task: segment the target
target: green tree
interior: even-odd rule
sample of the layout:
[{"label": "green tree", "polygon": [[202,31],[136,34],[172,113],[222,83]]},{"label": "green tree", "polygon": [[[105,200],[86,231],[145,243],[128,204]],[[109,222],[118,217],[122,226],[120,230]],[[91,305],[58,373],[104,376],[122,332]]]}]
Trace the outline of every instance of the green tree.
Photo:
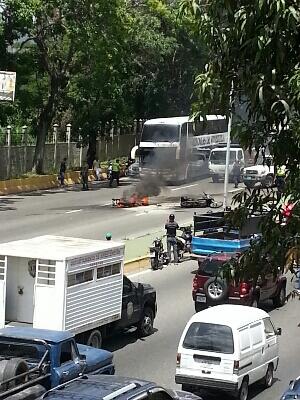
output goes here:
[{"label": "green tree", "polygon": [[[262,223],[263,240],[252,244],[251,248],[242,259],[245,269],[249,268],[257,277],[266,258],[270,268],[274,269],[287,263],[291,264],[299,252],[300,212],[299,206],[300,194],[299,164],[300,160],[300,63],[299,31],[300,25],[300,8],[297,0],[212,0],[208,2],[203,0],[182,0],[181,11],[183,15],[193,18],[199,36],[206,46],[209,60],[205,70],[198,75],[195,84],[195,93],[197,100],[194,105],[194,111],[204,114],[217,110],[229,116],[229,94],[232,82],[233,86],[234,105],[243,104],[247,110],[247,121],[238,121],[235,125],[235,133],[243,145],[251,151],[254,147],[257,152],[268,145],[276,165],[286,165],[288,169],[285,198],[279,200],[274,190],[265,191],[258,189],[238,195],[235,200],[240,205],[232,217],[235,223],[241,225],[252,212],[261,211],[267,203],[269,210]],[[283,224],[282,211],[285,206],[283,202],[295,204],[292,215]],[[233,109],[234,116],[238,115],[238,106]]]},{"label": "green tree", "polygon": [[[4,23],[4,29],[6,44],[15,47],[19,47],[18,52],[20,54],[27,52],[31,53],[33,69],[37,75],[36,81],[42,99],[36,111],[36,130],[37,141],[34,158],[33,171],[42,172],[46,137],[59,105],[67,92],[70,79],[74,72],[81,68],[80,61],[82,52],[88,57],[88,50],[97,36],[106,36],[108,26],[118,25],[118,17],[117,12],[120,1],[114,0],[109,2],[103,1],[88,1],[82,0],[76,1],[70,0],[66,1],[52,0],[45,2],[41,0],[34,1],[28,0],[6,0],[3,13]],[[18,58],[17,63],[19,64],[22,58]]]}]

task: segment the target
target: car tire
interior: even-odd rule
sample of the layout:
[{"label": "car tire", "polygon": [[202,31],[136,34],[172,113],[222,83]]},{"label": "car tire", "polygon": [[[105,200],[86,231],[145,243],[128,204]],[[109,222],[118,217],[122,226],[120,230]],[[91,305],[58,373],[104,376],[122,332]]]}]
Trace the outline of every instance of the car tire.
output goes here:
[{"label": "car tire", "polygon": [[276,296],[276,297],[273,298],[273,303],[274,307],[281,307],[285,304],[286,300],[286,287],[284,286],[283,285],[280,289],[280,290]]},{"label": "car tire", "polygon": [[207,308],[207,305],[204,303],[195,302],[195,311],[196,313],[202,311]]},{"label": "car tire", "polygon": [[273,364],[269,364],[267,370],[266,374],[263,380],[263,384],[265,388],[270,388],[272,386],[274,378],[273,379],[274,369]]},{"label": "car tire", "polygon": [[139,322],[137,327],[137,331],[140,337],[145,337],[150,335],[153,333],[153,329],[154,315],[153,311],[150,307],[146,307],[143,312],[142,315],[141,319]]},{"label": "car tire", "polygon": [[229,288],[227,283],[225,280],[218,277],[213,277],[209,279],[208,279],[204,286],[204,292],[205,292],[208,303],[214,303],[218,304],[224,301],[227,297]]},{"label": "car tire", "polygon": [[100,330],[96,329],[92,331],[91,332],[86,342],[87,346],[88,346],[100,349],[102,348],[102,339],[103,341],[102,335]]},{"label": "car tire", "polygon": [[244,378],[241,385],[239,390],[237,396],[236,395],[237,400],[246,400],[248,399],[249,389],[248,379],[246,378]]}]

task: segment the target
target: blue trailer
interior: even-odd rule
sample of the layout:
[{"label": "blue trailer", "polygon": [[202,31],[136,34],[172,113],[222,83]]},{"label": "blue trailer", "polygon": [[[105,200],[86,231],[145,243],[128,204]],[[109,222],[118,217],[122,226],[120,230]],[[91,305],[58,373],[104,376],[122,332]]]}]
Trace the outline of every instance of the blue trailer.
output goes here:
[{"label": "blue trailer", "polygon": [[215,212],[217,213],[201,214],[195,213],[193,218],[194,224],[194,232],[192,242],[192,258],[201,258],[211,254],[223,252],[226,253],[231,253],[242,252],[248,249],[250,245],[250,241],[254,236],[259,236],[260,228],[259,224],[261,216],[253,216],[248,220],[242,229],[237,229],[229,225],[226,219],[226,214],[223,212]]}]

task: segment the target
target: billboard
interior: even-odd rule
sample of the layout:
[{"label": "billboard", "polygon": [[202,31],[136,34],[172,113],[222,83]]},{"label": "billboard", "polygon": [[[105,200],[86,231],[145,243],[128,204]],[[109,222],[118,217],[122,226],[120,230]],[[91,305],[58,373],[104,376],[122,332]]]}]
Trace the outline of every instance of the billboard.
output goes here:
[{"label": "billboard", "polygon": [[14,101],[15,93],[16,74],[15,72],[1,71],[0,72],[0,101]]}]

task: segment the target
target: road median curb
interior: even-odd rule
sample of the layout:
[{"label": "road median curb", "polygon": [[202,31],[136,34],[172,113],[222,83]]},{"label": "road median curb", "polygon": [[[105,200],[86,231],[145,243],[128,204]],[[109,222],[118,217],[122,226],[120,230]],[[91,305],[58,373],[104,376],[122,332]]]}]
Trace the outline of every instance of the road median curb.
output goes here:
[{"label": "road median curb", "polygon": [[[52,174],[50,175],[36,175],[28,177],[12,179],[8,180],[0,181],[0,195],[16,194],[20,193],[37,191],[38,190],[44,190],[56,188],[60,187],[57,174]],[[65,183],[68,187],[81,182],[80,171],[73,171],[65,173]],[[92,171],[90,171],[89,176],[89,181],[93,181],[95,179]]]},{"label": "road median curb", "polygon": [[140,271],[145,270],[150,268],[149,263],[149,256],[147,255],[140,257],[126,261],[125,260],[124,266],[124,270],[125,274]]}]

